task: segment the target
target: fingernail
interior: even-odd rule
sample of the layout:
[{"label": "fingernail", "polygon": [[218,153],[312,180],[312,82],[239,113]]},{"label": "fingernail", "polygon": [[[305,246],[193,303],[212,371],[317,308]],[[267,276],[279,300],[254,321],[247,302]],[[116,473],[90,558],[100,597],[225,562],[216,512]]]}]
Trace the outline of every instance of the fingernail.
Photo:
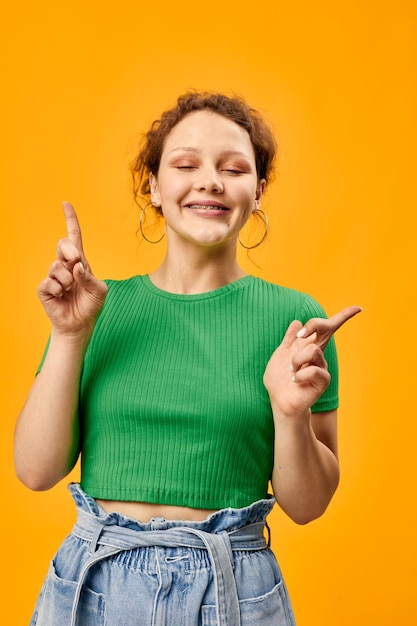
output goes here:
[{"label": "fingernail", "polygon": [[79,265],[80,274],[85,274],[85,269],[81,261],[80,260]]},{"label": "fingernail", "polygon": [[291,364],[290,367],[290,371],[293,372],[295,371],[294,368],[293,364]]},{"label": "fingernail", "polygon": [[295,376],[292,376],[291,378],[291,382],[294,382],[295,384],[296,380]]},{"label": "fingernail", "polygon": [[307,332],[305,327],[304,327],[298,331],[296,336],[298,337],[296,338],[301,338],[305,336],[306,332]]}]

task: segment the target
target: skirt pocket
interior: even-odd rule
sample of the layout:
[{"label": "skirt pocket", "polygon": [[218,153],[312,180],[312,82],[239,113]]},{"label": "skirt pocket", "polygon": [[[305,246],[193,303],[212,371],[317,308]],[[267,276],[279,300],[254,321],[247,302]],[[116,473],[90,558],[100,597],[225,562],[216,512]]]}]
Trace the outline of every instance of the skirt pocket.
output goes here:
[{"label": "skirt pocket", "polygon": [[[54,564],[52,561],[47,575],[37,609],[37,617],[34,623],[37,626],[50,626],[67,625],[71,624],[71,620],[73,605],[77,587],[77,583],[72,581],[62,579],[57,575]],[[76,614],[77,618],[75,622],[75,626],[105,626],[105,600],[103,594],[97,593],[83,585]]]},{"label": "skirt pocket", "polygon": [[[258,597],[246,599],[239,602],[241,621],[241,626],[282,626],[295,626],[292,610],[289,604],[287,593],[282,580],[268,593]],[[218,626],[215,605],[207,605],[202,607],[202,626]]]}]

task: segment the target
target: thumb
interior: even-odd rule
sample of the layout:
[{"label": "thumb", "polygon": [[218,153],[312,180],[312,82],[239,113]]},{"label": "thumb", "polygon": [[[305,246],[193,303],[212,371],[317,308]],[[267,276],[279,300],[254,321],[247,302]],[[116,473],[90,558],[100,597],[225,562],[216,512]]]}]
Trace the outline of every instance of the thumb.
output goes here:
[{"label": "thumb", "polygon": [[297,333],[303,326],[301,322],[295,319],[289,326],[286,332],[280,345],[281,348],[289,348],[297,338]]},{"label": "thumb", "polygon": [[80,260],[78,263],[76,263],[73,269],[73,277],[77,284],[82,287],[87,291],[99,297],[104,299],[107,292],[107,286],[105,282],[96,278],[85,266]]}]

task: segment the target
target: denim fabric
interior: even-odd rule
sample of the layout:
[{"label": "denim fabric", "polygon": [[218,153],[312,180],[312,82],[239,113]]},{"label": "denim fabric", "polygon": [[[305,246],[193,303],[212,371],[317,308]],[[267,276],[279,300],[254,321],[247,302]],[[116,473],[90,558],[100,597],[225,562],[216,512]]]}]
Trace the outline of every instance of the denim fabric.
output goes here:
[{"label": "denim fabric", "polygon": [[51,564],[31,621],[32,626],[295,626],[294,617],[277,561],[262,536],[265,520],[273,505],[273,499],[262,500],[242,509],[225,509],[209,516],[202,522],[170,521],[156,517],[146,524],[116,513],[108,514],[74,483],[70,490],[77,506],[78,517],[72,533],[65,540]]}]

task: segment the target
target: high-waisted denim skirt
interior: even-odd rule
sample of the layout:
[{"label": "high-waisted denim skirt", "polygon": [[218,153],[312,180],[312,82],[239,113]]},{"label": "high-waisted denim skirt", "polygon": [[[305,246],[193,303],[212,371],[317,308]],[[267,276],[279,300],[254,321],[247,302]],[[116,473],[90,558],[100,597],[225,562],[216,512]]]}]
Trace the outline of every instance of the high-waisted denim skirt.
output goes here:
[{"label": "high-waisted denim skirt", "polygon": [[294,616],[278,564],[264,537],[265,520],[274,503],[272,498],[259,501],[242,509],[225,509],[210,515],[202,522],[169,521],[162,518],[154,518],[148,523],[142,523],[118,513],[107,513],[75,483],[69,487],[76,504],[78,517],[72,532],[65,540],[51,563],[32,618],[31,626],[294,626]]}]

